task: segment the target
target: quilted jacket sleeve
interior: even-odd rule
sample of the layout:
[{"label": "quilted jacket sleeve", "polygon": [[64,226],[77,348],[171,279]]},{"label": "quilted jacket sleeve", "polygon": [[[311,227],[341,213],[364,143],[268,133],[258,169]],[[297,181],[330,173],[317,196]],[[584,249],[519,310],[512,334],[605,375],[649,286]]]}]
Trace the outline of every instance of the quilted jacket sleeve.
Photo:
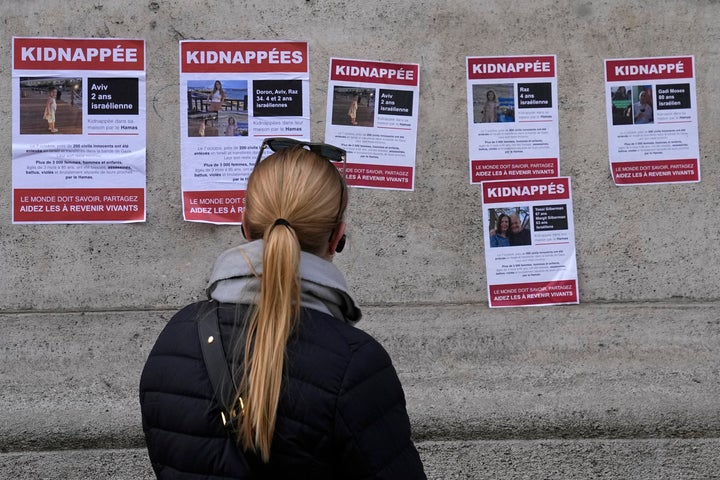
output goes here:
[{"label": "quilted jacket sleeve", "polygon": [[403,391],[396,372],[386,351],[373,338],[369,338],[353,347],[354,351],[347,368],[337,403],[335,433],[339,446],[339,477],[347,479],[372,479],[413,480],[426,478],[420,458],[411,439],[410,425]]}]

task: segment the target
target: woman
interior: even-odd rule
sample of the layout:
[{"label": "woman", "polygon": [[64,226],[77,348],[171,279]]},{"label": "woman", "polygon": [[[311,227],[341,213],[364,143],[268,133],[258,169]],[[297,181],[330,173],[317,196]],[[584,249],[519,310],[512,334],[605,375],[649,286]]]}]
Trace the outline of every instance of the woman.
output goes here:
[{"label": "woman", "polygon": [[284,139],[268,139],[262,145],[278,151],[257,164],[249,179],[242,228],[249,242],[224,252],[217,260],[209,282],[208,295],[217,301],[222,343],[226,346],[237,387],[235,404],[239,413],[231,425],[237,433],[230,435],[224,430],[202,355],[195,318],[204,301],[187,306],[169,321],[149,356],[140,382],[140,403],[149,456],[158,478],[349,479],[425,479],[422,465],[412,441],[402,388],[388,355],[372,337],[353,326],[362,314],[348,293],[341,273],[332,263],[333,255],[344,247],[347,189],[343,176],[329,160],[344,160],[344,151],[331,146]]},{"label": "woman", "polygon": [[488,90],[486,94],[486,101],[483,108],[482,112],[482,116],[481,123],[491,123],[498,122],[499,103],[493,90]]},{"label": "woman", "polygon": [[494,232],[490,237],[490,247],[501,247],[510,246],[510,218],[504,214],[500,214],[497,219],[494,230]]},{"label": "woman", "polygon": [[208,110],[216,112],[220,110],[227,96],[222,86],[222,84],[219,80],[214,82],[214,86],[212,92],[208,95],[208,99],[210,102]]}]

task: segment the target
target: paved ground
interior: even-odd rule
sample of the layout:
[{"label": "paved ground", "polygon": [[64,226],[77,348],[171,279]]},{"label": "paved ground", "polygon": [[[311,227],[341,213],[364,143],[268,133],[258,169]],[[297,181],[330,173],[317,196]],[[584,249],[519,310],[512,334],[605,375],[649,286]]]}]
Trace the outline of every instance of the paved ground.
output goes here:
[{"label": "paved ground", "polygon": [[[431,480],[476,479],[480,480],[517,479],[561,479],[572,480],[611,479],[616,480],[649,479],[694,480],[720,478],[720,439],[670,439],[615,440],[595,439],[591,440],[536,440],[419,442],[417,446],[424,463],[427,476]],[[100,450],[96,449],[42,452],[29,452],[0,454],[0,469],[3,473],[3,478],[59,480],[82,479],[149,480],[155,479],[145,449]]]}]

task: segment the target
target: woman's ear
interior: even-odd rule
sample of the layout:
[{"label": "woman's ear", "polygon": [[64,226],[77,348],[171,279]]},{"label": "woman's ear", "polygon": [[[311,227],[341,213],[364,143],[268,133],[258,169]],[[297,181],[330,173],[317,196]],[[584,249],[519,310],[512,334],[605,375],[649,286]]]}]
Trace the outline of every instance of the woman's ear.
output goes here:
[{"label": "woman's ear", "polygon": [[241,214],[241,226],[240,224],[242,236],[248,241],[251,241],[245,228],[245,211],[244,208]]}]

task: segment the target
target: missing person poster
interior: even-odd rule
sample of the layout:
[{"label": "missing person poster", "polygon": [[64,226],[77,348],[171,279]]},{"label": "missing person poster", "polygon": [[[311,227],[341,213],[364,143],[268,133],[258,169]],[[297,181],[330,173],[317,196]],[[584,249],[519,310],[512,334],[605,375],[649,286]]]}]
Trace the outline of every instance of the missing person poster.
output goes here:
[{"label": "missing person poster", "polygon": [[12,207],[13,223],[117,223],[146,221],[146,125],[145,48],[144,39],[87,39],[14,37],[12,53]]},{"label": "missing person poster", "polygon": [[244,197],[248,178],[254,166],[263,139],[270,137],[287,137],[310,140],[309,62],[307,42],[269,41],[181,41],[180,46],[180,106],[181,170],[183,213],[186,221],[226,224],[239,224],[244,206]]},{"label": "missing person poster", "polygon": [[348,185],[359,187],[413,191],[414,187],[419,96],[419,65],[333,58],[330,62],[325,141],[347,150],[347,165],[346,176]]},{"label": "missing person poster", "polygon": [[632,185],[700,182],[698,124],[694,64],[694,56],[645,58],[605,60],[607,128],[610,168],[615,185]]},{"label": "missing person poster", "polygon": [[501,180],[559,176],[559,133],[556,55],[539,55],[534,56],[481,57],[467,57],[467,87],[468,137],[470,168],[470,182],[474,184],[489,180]]},{"label": "missing person poster", "polygon": [[579,303],[572,199],[569,176],[554,178],[482,182],[483,199],[484,239],[489,303],[490,307],[507,307],[570,304]]}]

